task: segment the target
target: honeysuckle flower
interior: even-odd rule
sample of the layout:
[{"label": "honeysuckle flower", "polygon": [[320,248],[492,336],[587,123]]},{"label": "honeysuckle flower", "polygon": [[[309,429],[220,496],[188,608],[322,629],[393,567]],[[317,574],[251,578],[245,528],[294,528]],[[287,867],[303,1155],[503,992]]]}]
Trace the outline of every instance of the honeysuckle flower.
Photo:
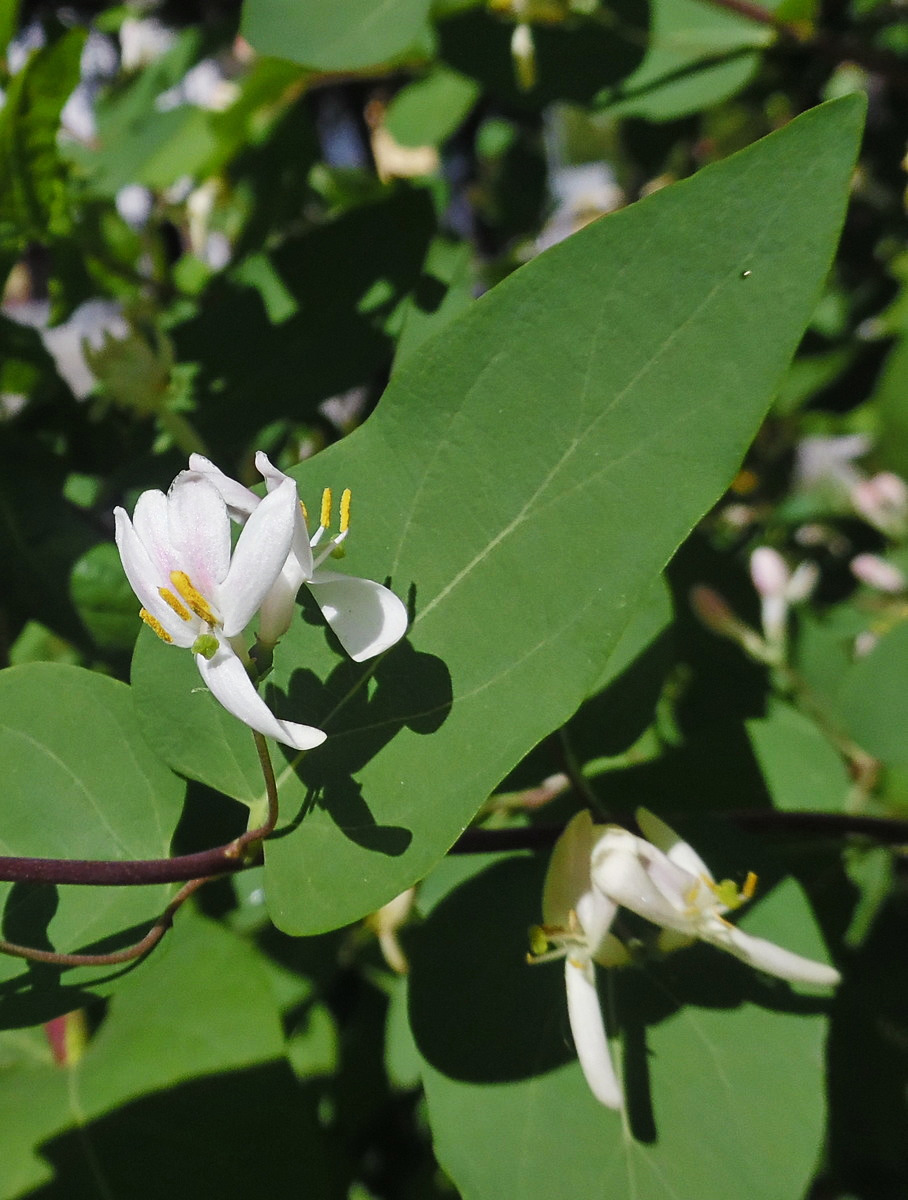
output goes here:
[{"label": "honeysuckle flower", "polygon": [[716,946],[754,967],[782,979],[816,985],[834,985],[840,981],[839,973],[828,965],[810,960],[764,939],[745,933],[724,918],[752,897],[757,879],[751,872],[741,890],[731,879],[717,882],[699,855],[661,820],[643,808],[637,811],[637,821],[647,840],[616,826],[608,827],[595,844],[592,854],[592,884],[612,903],[625,908],[660,926],[659,949],[666,951],[678,949],[699,939]]},{"label": "honeysuckle flower", "polygon": [[750,557],[750,571],[752,580],[761,600],[761,619],[767,644],[781,654],[785,644],[787,620],[790,605],[806,599],[817,583],[819,572],[815,563],[804,561],[792,573],[780,554],[771,547],[763,546],[755,549]]},{"label": "honeysuckle flower", "polygon": [[624,965],[629,958],[623,945],[609,930],[618,906],[593,884],[590,870],[597,841],[610,827],[594,826],[589,813],[583,810],[570,821],[554,847],[545,880],[542,903],[544,924],[531,930],[532,963],[564,957],[568,1013],[576,1051],[585,1078],[595,1098],[608,1107],[619,1110],[624,1102],[609,1050],[607,1036],[596,987],[594,962],[604,966]]},{"label": "honeysuckle flower", "polygon": [[278,719],[259,695],[245,667],[246,655],[243,632],[283,569],[294,535],[297,506],[296,491],[292,481],[274,490],[252,513],[232,552],[228,506],[213,483],[188,471],[180,473],[166,495],[154,489],[140,495],[131,522],[124,509],[115,508],[116,541],[127,578],[143,606],[139,615],[164,642],[191,649],[205,684],[223,706],[251,728],[298,750],[310,749],[324,741],[326,735],[316,728]]},{"label": "honeysuckle flower", "polygon": [[898,475],[892,472],[881,472],[856,484],[851,490],[850,497],[855,510],[869,523],[886,535],[898,539],[903,538],[908,530],[908,484]]},{"label": "honeysuckle flower", "polygon": [[[294,614],[296,597],[301,586],[307,586],[347,654],[358,663],[382,653],[402,638],[408,625],[406,606],[391,590],[376,582],[326,569],[320,565],[337,551],[347,537],[349,525],[349,491],[341,499],[339,532],[322,544],[331,519],[331,493],[327,488],[323,494],[319,527],[309,536],[305,510],[301,504],[296,503],[294,529],[290,548],[282,569],[263,600],[258,640],[267,650],[273,647],[289,627]],[[190,455],[190,472],[209,481],[219,491],[233,519],[242,524],[251,520],[264,500],[222,472],[202,455]],[[272,465],[266,454],[258,451],[254,463],[266,482],[267,497],[290,483],[296,497],[296,482]]]},{"label": "honeysuckle flower", "polygon": [[879,591],[889,594],[898,594],[908,589],[908,580],[900,569],[880,556],[870,553],[862,553],[855,556],[850,563],[850,569],[858,580]]}]

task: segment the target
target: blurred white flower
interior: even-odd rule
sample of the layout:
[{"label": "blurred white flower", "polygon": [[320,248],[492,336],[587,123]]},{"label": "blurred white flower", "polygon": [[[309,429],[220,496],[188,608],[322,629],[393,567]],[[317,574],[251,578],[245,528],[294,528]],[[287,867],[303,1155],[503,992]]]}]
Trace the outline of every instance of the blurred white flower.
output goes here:
[{"label": "blurred white flower", "polygon": [[886,535],[896,539],[904,538],[908,532],[908,484],[898,475],[892,472],[881,472],[868,479],[862,480],[853,487],[850,494],[852,503],[856,511],[869,523]]},{"label": "blurred white flower", "polygon": [[122,23],[119,30],[122,69],[127,72],[133,71],[147,65],[167,52],[176,41],[176,32],[156,18],[144,18],[128,17]]},{"label": "blurred white flower", "polygon": [[908,580],[901,570],[878,555],[867,553],[863,553],[854,557],[850,563],[850,569],[858,580],[879,591],[890,594],[897,594],[905,591],[908,586]]},{"label": "blurred white flower", "polygon": [[844,495],[864,477],[864,472],[855,466],[854,462],[868,453],[872,444],[870,438],[862,434],[850,434],[842,436],[811,436],[801,439],[797,447],[793,481],[796,488],[807,489],[824,483],[831,484]]},{"label": "blurred white flower", "polygon": [[750,572],[753,583],[761,599],[761,621],[766,641],[774,656],[782,656],[786,638],[788,612],[791,605],[802,601],[810,595],[819,580],[819,570],[815,563],[804,560],[792,573],[781,555],[771,547],[762,546],[755,549],[750,556]]},{"label": "blurred white flower", "polygon": [[76,399],[85,399],[95,387],[96,379],[86,361],[83,348],[86,342],[91,349],[101,350],[108,335],[119,340],[128,336],[130,327],[118,302],[97,299],[84,302],[75,310],[67,321],[51,328],[46,327],[51,312],[47,301],[30,301],[25,303],[5,306],[3,311],[10,319],[38,330],[45,347],[54,360],[58,372],[70,388]]},{"label": "blurred white flower", "polygon": [[125,223],[135,230],[143,228],[147,223],[153,209],[154,197],[150,189],[140,184],[134,183],[120,188],[115,197],[115,205],[118,213]]}]

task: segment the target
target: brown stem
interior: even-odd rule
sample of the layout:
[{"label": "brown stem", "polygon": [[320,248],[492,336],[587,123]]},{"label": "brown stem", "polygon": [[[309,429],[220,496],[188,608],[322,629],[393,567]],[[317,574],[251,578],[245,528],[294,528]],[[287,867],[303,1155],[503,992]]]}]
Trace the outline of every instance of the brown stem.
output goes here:
[{"label": "brown stem", "polygon": [[[187,875],[161,869],[177,864],[177,871],[190,871],[191,875],[140,941],[122,950],[106,954],[67,954],[26,946],[0,939],[0,953],[33,961],[68,967],[117,965],[142,958],[154,948],[172,925],[175,913],[197,889],[219,875],[253,865],[261,861],[261,842],[271,834],[278,820],[278,792],[270,756],[264,736],[254,730],[253,734],[265,784],[268,806],[267,818],[263,825],[248,831],[227,845],[193,855],[186,855],[171,859],[118,862],[82,860],[0,859],[0,879],[35,882],[84,884],[101,883],[122,885],[187,880]],[[201,875],[199,866],[211,864],[211,869]],[[124,869],[131,869],[131,875],[124,874]]]}]

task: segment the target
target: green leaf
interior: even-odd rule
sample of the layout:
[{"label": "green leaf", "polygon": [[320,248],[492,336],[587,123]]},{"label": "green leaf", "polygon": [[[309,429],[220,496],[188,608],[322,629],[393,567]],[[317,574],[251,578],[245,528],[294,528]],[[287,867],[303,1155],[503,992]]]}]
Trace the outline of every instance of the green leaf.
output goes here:
[{"label": "green leaf", "polygon": [[[161,1148],[178,1136],[182,1179],[214,1161],[213,1146],[219,1146],[233,1173],[240,1168],[229,1148],[231,1138],[251,1135],[254,1108],[267,1109],[269,1093],[240,1071],[260,1063],[281,1064],[271,1075],[271,1095],[286,1093],[290,1073],[283,1064],[283,1034],[269,983],[255,952],[223,929],[187,911],[177,918],[178,929],[141,969],[124,979],[100,1028],[77,1063],[67,1068],[54,1064],[42,1030],[0,1037],[0,1117],[7,1142],[0,1180],[0,1199],[15,1197],[52,1177],[51,1162],[71,1195],[91,1194],[91,1164],[118,1194],[159,1196]],[[225,1073],[194,1099],[193,1130],[203,1135],[197,1154],[185,1140],[186,1102],[194,1097],[185,1084],[216,1072]],[[201,1114],[218,1112],[218,1091],[242,1114],[242,1131],[225,1111],[218,1122]],[[127,1103],[153,1093],[161,1095],[132,1112]],[[144,1165],[151,1173],[152,1192],[139,1188]],[[134,1135],[140,1112],[145,1114],[144,1137]],[[99,1119],[126,1104],[119,1116],[109,1116],[110,1130]],[[40,1148],[41,1158],[35,1157],[32,1146]],[[265,1168],[253,1155],[259,1173]],[[161,1130],[150,1139],[148,1129]]]},{"label": "green leaf", "polygon": [[[0,852],[8,856],[119,860],[166,857],[181,808],[184,786],[147,747],[132,707],[129,689],[122,683],[69,665],[33,663],[0,671],[0,761],[3,765],[4,816]],[[110,950],[128,944],[140,937],[132,927],[150,923],[166,905],[170,887],[92,888],[2,884],[4,938],[13,941],[71,953],[111,938]],[[14,988],[0,999],[0,1025],[32,1019]],[[31,978],[31,971],[21,959],[0,958],[0,979]],[[67,976],[67,984],[100,977],[83,969]],[[33,977],[36,989],[50,986],[46,972]],[[56,1005],[67,1006],[66,993],[58,987]]]},{"label": "green leaf", "polygon": [[[616,88],[599,96],[597,101],[616,115],[635,116],[655,121],[672,120],[717,104],[741,89],[753,74],[759,62],[759,51],[771,43],[773,36],[771,28],[701,0],[650,0],[650,24],[648,52],[639,67]],[[771,11],[776,6],[770,2],[763,7]]]},{"label": "green leaf", "polygon": [[[583,230],[524,267],[417,349],[397,371],[376,413],[361,430],[300,468],[301,497],[313,508],[323,485],[353,488],[354,510],[346,564],[352,573],[390,581],[415,610],[408,641],[366,668],[341,660],[309,602],[279,648],[265,694],[279,715],[323,726],[332,736],[301,764],[279,763],[284,829],[266,848],[266,884],[272,916],[289,933],[310,933],[345,923],[377,907],[430,870],[498,782],[541,738],[568,718],[601,677],[613,647],[672,552],[732,478],[814,306],[838,233],[862,111],[860,101],[848,98],[815,110],[742,153]],[[134,679],[145,720],[166,721],[175,690],[142,678],[138,660]],[[172,736],[181,740],[179,768],[202,776],[211,756],[190,722]]]},{"label": "green leaf", "polygon": [[395,140],[406,146],[439,145],[456,130],[479,97],[480,90],[475,81],[442,65],[438,65],[425,77],[407,85],[395,95],[386,112],[386,125]]},{"label": "green leaf", "polygon": [[[465,1197],[474,1200],[503,1196],[524,1200],[557,1195],[564,1200],[659,1200],[744,1193],[759,1200],[801,1195],[815,1165],[823,1139],[823,1001],[795,997],[786,986],[767,980],[713,947],[699,945],[644,969],[598,973],[611,1031],[622,1030],[611,1046],[629,1097],[626,1117],[602,1107],[590,1094],[571,1049],[562,963],[526,965],[526,927],[537,918],[544,863],[512,857],[457,888],[434,908],[412,947],[409,991],[412,1028],[424,1062],[423,1074],[438,1159]],[[822,944],[802,893],[788,880],[762,899],[741,921],[748,929],[803,952],[823,958]]]},{"label": "green leaf", "polygon": [[428,23],[429,0],[335,0],[330,4],[300,4],[292,0],[244,0],[241,33],[257,52],[289,59],[316,70],[327,71],[358,70],[399,59],[408,54],[425,52],[431,38]]},{"label": "green leaf", "polygon": [[44,243],[51,237],[67,232],[71,225],[69,202],[65,194],[65,170],[57,150],[57,135],[62,107],[79,80],[80,56],[85,37],[84,31],[73,30],[51,45],[37,51],[26,65],[11,81],[0,117],[0,241],[20,246],[30,239]]},{"label": "green leaf", "polygon": [[747,721],[746,726],[751,745],[762,770],[767,789],[775,807],[787,811],[814,810],[844,812],[850,789],[850,781],[844,760],[814,723],[802,713],[786,704],[775,700],[770,706],[766,717]]}]

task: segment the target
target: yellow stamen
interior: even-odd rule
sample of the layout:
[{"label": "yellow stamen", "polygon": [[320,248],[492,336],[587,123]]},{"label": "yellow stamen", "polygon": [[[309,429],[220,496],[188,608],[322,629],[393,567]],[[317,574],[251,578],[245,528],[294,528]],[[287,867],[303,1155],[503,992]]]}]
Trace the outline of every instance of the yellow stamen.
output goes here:
[{"label": "yellow stamen", "polygon": [[340,504],[340,521],[339,532],[343,534],[348,530],[350,519],[351,491],[348,487],[342,494]]},{"label": "yellow stamen", "polygon": [[172,644],[173,639],[165,629],[158,619],[151,615],[146,609],[142,608],[139,614],[144,623],[148,625],[159,638],[167,644]]},{"label": "yellow stamen", "polygon": [[330,526],[332,506],[332,493],[330,488],[325,488],[322,495],[320,515],[320,525],[326,529]]},{"label": "yellow stamen", "polygon": [[171,581],[178,592],[191,610],[202,620],[211,625],[215,625],[219,623],[210,608],[206,599],[194,586],[185,572],[173,570],[170,574]]},{"label": "yellow stamen", "polygon": [[191,619],[191,613],[168,588],[158,588],[159,594],[165,602],[182,620],[187,621]]},{"label": "yellow stamen", "polygon": [[758,881],[758,875],[752,871],[749,871],[746,878],[744,885],[741,891],[742,900],[750,900],[755,893]]},{"label": "yellow stamen", "polygon": [[300,499],[299,504],[304,520],[308,527],[308,513],[304,502]]}]

